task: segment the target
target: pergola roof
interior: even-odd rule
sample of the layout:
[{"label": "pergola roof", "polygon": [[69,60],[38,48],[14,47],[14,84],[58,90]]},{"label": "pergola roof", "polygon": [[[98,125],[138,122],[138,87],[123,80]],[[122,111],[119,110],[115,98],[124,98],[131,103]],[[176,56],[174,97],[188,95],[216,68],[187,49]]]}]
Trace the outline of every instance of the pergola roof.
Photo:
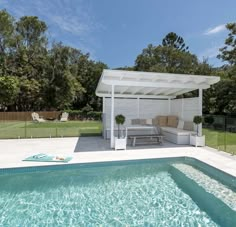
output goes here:
[{"label": "pergola roof", "polygon": [[219,77],[213,76],[194,75],[186,74],[177,74],[165,73],[147,72],[129,71],[119,70],[103,70],[100,80],[96,89],[96,95],[102,97],[111,97],[112,84],[114,87],[114,97],[147,98],[164,98],[162,99],[174,98],[179,95],[198,89],[206,89],[210,87],[210,85],[217,83],[220,79]]}]

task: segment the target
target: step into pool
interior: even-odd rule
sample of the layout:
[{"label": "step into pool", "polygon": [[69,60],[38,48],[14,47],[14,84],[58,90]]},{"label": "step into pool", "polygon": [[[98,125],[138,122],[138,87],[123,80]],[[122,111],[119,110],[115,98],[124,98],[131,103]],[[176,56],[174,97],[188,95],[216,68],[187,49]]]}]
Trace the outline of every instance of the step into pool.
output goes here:
[{"label": "step into pool", "polygon": [[56,166],[4,169],[0,169],[0,226],[128,226],[224,226],[236,226],[236,178],[192,158],[183,157],[181,158],[170,158],[136,161],[109,162],[105,163],[60,165]]}]

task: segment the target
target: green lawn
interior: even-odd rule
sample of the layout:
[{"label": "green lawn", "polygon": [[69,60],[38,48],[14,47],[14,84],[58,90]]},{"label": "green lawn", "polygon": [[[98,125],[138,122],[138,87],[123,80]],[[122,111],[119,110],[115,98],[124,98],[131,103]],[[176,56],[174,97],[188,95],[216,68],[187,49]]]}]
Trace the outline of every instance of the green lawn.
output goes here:
[{"label": "green lawn", "polygon": [[225,151],[232,154],[236,154],[236,133],[232,133],[228,132],[219,131],[211,129],[203,129],[203,133],[206,137],[206,145],[220,150]]},{"label": "green lawn", "polygon": [[57,122],[53,122],[35,123],[28,121],[29,122],[15,121],[6,121],[4,122],[0,122],[0,138],[29,138],[34,137],[32,138],[47,137],[45,138],[52,137],[61,137],[78,136],[97,135],[101,135],[102,127],[102,123],[99,121],[79,121]]}]

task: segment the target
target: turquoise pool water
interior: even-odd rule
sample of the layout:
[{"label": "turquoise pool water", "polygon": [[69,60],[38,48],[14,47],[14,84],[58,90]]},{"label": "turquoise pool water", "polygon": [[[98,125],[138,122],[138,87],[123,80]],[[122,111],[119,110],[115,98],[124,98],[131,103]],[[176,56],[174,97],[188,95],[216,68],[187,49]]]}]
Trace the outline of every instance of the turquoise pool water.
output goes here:
[{"label": "turquoise pool water", "polygon": [[[213,169],[201,163],[188,159],[163,159],[163,160],[128,162],[112,163],[108,164],[80,165],[26,169],[17,169],[10,171],[2,171],[0,178],[0,226],[174,226],[236,226],[236,206],[235,179],[221,172],[220,174]],[[215,173],[219,177],[224,177],[224,184],[207,175],[205,169],[211,175]]]}]

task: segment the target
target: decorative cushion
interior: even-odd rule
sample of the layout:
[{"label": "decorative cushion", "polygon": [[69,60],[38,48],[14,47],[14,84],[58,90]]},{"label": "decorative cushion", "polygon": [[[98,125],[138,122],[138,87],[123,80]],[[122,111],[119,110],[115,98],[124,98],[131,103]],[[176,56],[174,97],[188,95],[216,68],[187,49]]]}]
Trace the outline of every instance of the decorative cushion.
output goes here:
[{"label": "decorative cushion", "polygon": [[184,121],[183,120],[179,120],[178,123],[177,129],[178,128],[179,129],[183,129],[184,125]]},{"label": "decorative cushion", "polygon": [[168,116],[167,121],[167,126],[176,128],[178,124],[178,117],[176,116]]},{"label": "decorative cushion", "polygon": [[194,127],[193,122],[187,121],[186,122],[185,120],[183,129],[189,131],[194,131]]},{"label": "decorative cushion", "polygon": [[162,127],[163,126],[167,126],[167,116],[158,116],[156,117],[158,125]]},{"label": "decorative cushion", "polygon": [[152,119],[146,119],[146,125],[152,125]]}]

